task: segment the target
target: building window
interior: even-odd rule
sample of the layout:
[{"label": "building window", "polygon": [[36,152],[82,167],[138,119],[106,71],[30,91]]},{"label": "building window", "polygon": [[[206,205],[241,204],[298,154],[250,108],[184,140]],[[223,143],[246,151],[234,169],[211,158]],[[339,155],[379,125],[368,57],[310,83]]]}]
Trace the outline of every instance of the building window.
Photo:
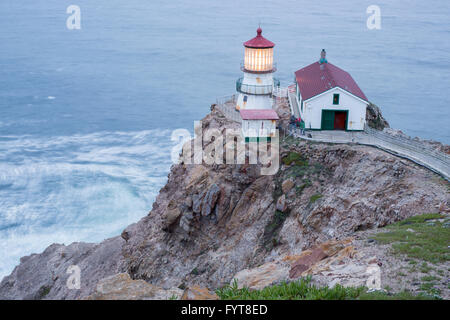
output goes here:
[{"label": "building window", "polygon": [[333,104],[335,105],[339,105],[339,94],[333,94]]}]

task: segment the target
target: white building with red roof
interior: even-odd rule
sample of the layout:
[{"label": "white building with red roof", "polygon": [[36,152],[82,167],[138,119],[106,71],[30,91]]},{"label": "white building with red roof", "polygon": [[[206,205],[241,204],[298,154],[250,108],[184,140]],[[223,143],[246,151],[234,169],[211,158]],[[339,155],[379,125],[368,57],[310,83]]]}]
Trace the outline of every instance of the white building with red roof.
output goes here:
[{"label": "white building with red roof", "polygon": [[367,98],[349,73],[330,63],[326,59],[326,51],[322,50],[321,57],[319,61],[305,67],[295,72],[296,86],[296,96],[299,108],[300,115],[304,122],[307,129],[328,130],[364,130],[366,119],[366,108],[369,103]]},{"label": "white building with red roof", "polygon": [[276,122],[279,118],[275,110],[271,109],[244,109],[239,111],[242,119],[242,134],[245,138],[245,142],[256,141],[263,139],[269,142],[273,136],[274,137],[276,133]]}]

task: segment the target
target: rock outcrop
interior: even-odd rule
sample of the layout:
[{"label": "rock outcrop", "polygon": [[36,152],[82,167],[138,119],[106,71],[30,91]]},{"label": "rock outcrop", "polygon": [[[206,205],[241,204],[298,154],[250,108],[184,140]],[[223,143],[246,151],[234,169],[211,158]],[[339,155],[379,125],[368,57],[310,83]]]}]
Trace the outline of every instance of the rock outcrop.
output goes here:
[{"label": "rock outcrop", "polygon": [[185,289],[181,297],[181,300],[218,300],[219,298],[216,293],[213,292],[206,288],[195,285]]},{"label": "rock outcrop", "polygon": [[388,122],[387,121],[383,116],[379,107],[372,103],[368,103],[370,104],[367,106],[366,115],[366,120],[369,127],[379,130],[382,130],[390,127]]},{"label": "rock outcrop", "polygon": [[132,280],[127,273],[120,273],[103,279],[99,281],[93,294],[85,298],[87,300],[158,300],[179,299],[184,291],[178,288],[173,288],[166,290],[160,287],[148,283],[142,280]]},{"label": "rock outcrop", "polygon": [[[229,284],[235,276],[242,282],[257,289],[280,279],[289,279],[289,271],[294,276],[319,270],[319,265],[351,250],[344,247],[331,253],[319,245],[331,241],[342,241],[358,231],[379,227],[416,214],[441,210],[447,211],[449,206],[449,185],[433,173],[413,163],[371,147],[352,145],[333,145],[308,142],[287,138],[281,141],[280,152],[281,159],[295,159],[280,162],[281,166],[277,174],[272,176],[260,176],[260,165],[240,164],[176,164],[171,167],[167,182],[158,195],[149,214],[125,229],[122,235],[97,244],[52,245],[42,253],[23,258],[11,275],[4,278],[0,285],[0,298],[7,299],[35,298],[40,299],[108,298],[122,297],[136,286],[142,294],[133,298],[147,298],[169,296],[150,292],[196,286],[214,289]],[[226,128],[239,128],[238,124],[227,120],[217,109],[202,120],[203,128],[216,128],[222,131]],[[78,265],[81,270],[81,290],[67,289],[67,268],[71,265]],[[131,279],[114,278],[102,279],[125,272]],[[343,273],[338,263],[331,272]],[[311,249],[311,255],[306,259],[306,251]],[[249,274],[249,270],[255,270],[252,278]]]},{"label": "rock outcrop", "polygon": [[[56,244],[51,245],[42,254],[34,254],[21,258],[20,264],[15,268],[11,275],[5,277],[0,284],[0,299],[77,299],[91,294],[98,281],[105,277],[118,273],[120,263],[122,258],[121,247],[125,241],[120,237],[114,237],[98,244],[84,243],[73,243],[67,246]],[[66,285],[71,275],[76,276],[79,270],[80,288]],[[78,270],[69,267],[76,266]]]}]

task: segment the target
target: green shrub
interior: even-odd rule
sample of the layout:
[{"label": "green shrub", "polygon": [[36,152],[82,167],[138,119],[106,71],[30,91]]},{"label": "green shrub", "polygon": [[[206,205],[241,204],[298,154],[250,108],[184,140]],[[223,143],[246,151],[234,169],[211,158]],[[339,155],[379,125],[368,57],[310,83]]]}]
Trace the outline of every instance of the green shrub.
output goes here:
[{"label": "green shrub", "polygon": [[236,280],[233,284],[217,290],[216,293],[222,300],[356,300],[376,300],[399,299],[405,300],[418,299],[429,299],[433,298],[425,295],[421,295],[415,296],[406,291],[391,295],[387,293],[378,291],[374,292],[367,292],[367,288],[363,287],[344,287],[338,284],[332,288],[326,287],[318,287],[312,284],[310,276],[291,282],[283,282],[279,284],[267,287],[260,290],[251,290],[246,287],[239,289]]},{"label": "green shrub", "polygon": [[311,204],[315,202],[323,196],[320,194],[314,194],[316,195],[312,195],[310,198],[310,202]]},{"label": "green shrub", "polygon": [[289,165],[293,163],[298,166],[307,166],[308,164],[308,160],[302,157],[303,156],[298,153],[294,152],[288,152],[290,153],[286,156],[282,158],[282,162],[286,165]]},{"label": "green shrub", "polygon": [[264,245],[267,250],[271,250],[277,243],[276,239],[279,231],[283,225],[285,220],[289,216],[289,212],[284,213],[280,211],[276,210],[271,220],[268,225],[267,224],[265,228],[263,237]]}]

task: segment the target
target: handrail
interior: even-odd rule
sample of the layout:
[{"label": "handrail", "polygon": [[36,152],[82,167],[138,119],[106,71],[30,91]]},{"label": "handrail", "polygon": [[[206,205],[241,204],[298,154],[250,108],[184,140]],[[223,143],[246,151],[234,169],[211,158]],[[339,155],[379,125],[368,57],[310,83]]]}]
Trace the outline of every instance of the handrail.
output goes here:
[{"label": "handrail", "polygon": [[279,86],[280,82],[278,79],[274,79],[274,83],[269,85],[252,85],[244,84],[243,81],[243,76],[236,81],[236,91],[246,94],[253,95],[271,95],[273,91],[274,84],[278,84],[275,86]]},{"label": "handrail", "polygon": [[240,123],[242,120],[240,116],[240,114],[238,110],[236,110],[237,94],[216,98],[216,107],[229,119]]}]

